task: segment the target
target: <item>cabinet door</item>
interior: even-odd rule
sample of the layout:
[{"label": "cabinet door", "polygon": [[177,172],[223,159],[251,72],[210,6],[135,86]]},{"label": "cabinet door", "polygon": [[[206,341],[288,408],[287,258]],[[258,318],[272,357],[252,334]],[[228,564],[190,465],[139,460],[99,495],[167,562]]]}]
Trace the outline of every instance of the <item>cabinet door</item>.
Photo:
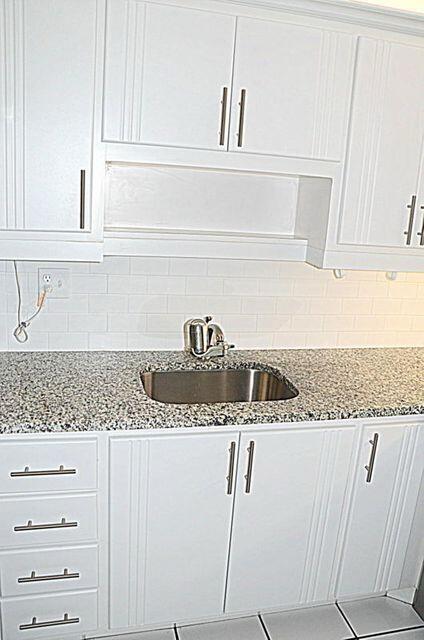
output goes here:
[{"label": "cabinet door", "polygon": [[6,188],[0,201],[0,229],[34,231],[69,231],[90,230],[91,179],[97,3],[93,0],[0,0],[0,26],[6,63],[0,74],[1,129],[0,142],[5,163],[1,165],[0,180]]},{"label": "cabinet door", "polygon": [[124,628],[151,623],[167,623],[222,614],[233,498],[227,478],[232,457],[235,464],[236,446],[239,434],[182,435],[146,439],[114,440],[111,445],[111,482],[110,561],[111,581],[110,622],[111,628]]},{"label": "cabinet door", "polygon": [[[109,0],[106,54],[104,140],[216,149],[224,149],[228,145],[225,133],[227,129],[230,97],[235,18],[221,14],[200,10],[145,3],[138,0]],[[221,104],[226,89],[226,104]]]},{"label": "cabinet door", "polygon": [[339,430],[313,429],[267,433],[259,432],[243,435],[241,441],[226,601],[226,613],[250,611],[332,599],[336,575],[334,569],[338,533],[350,462],[354,432],[353,428],[346,427]]},{"label": "cabinet door", "polygon": [[351,91],[355,39],[350,35],[307,26],[302,26],[274,21],[238,18],[235,54],[230,148],[247,152],[311,158],[341,160],[347,134],[349,102]]},{"label": "cabinet door", "polygon": [[415,204],[415,221],[411,207],[413,196],[417,196],[419,178],[422,171],[422,158],[424,135],[424,47],[368,38],[360,38],[359,45],[349,147],[345,176],[346,181],[339,238],[340,242],[350,244],[399,247],[418,246],[419,206],[423,202]]},{"label": "cabinet door", "polygon": [[[358,459],[356,480],[349,511],[349,518],[341,564],[337,596],[342,597],[382,592],[388,589],[398,589],[400,581],[423,469],[424,428],[416,426],[382,425],[365,427]],[[372,454],[374,450],[374,462],[372,466]]]}]

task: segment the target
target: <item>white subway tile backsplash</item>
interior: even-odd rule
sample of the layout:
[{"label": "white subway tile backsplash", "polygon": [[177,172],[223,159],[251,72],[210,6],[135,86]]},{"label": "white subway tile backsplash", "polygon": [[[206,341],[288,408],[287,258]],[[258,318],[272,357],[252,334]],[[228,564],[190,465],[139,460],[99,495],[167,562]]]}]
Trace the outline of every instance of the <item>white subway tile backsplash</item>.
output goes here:
[{"label": "white subway tile backsplash", "polygon": [[107,289],[107,275],[80,274],[78,275],[73,275],[71,281],[71,287],[73,293],[87,293],[91,294],[96,293],[106,293]]},{"label": "white subway tile backsplash", "polygon": [[169,273],[169,259],[160,257],[130,257],[130,273],[133,274],[158,275],[165,275]]},{"label": "white subway tile backsplash", "polygon": [[139,275],[109,275],[107,289],[109,293],[121,293],[125,295],[132,294],[138,294],[147,293],[147,276]]},{"label": "white subway tile backsplash", "polygon": [[[11,262],[0,263],[0,295],[4,305],[0,309],[0,350],[168,349],[182,349],[182,324],[188,317],[210,315],[223,326],[228,340],[241,348],[272,348],[402,346],[424,346],[424,274],[399,274],[396,281],[387,281],[385,274],[374,272],[348,272],[343,280],[335,280],[331,271],[322,271],[305,264],[273,261],[122,257],[106,257],[103,264],[77,263],[61,263],[71,270],[71,296],[67,299],[48,299],[44,309],[30,327],[28,344],[19,345],[12,336],[16,321],[16,289]],[[50,263],[19,263],[23,298],[23,318],[34,312],[38,294],[38,268]]]},{"label": "white subway tile backsplash", "polygon": [[128,305],[128,299],[127,295],[119,294],[92,294],[89,298],[89,313],[98,313],[107,312],[111,309],[117,311],[126,312]]},{"label": "white subway tile backsplash", "polygon": [[78,314],[70,314],[68,319],[69,323],[69,330],[76,332],[106,332],[107,328],[107,314],[92,313]]},{"label": "white subway tile backsplash", "polygon": [[185,294],[186,278],[179,276],[157,276],[149,276],[147,286],[147,292],[157,294]]}]

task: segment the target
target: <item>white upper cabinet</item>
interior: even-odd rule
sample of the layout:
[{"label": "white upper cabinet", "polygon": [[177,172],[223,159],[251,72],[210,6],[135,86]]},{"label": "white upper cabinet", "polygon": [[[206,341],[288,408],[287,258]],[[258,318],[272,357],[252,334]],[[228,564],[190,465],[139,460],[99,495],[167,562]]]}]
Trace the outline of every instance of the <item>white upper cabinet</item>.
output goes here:
[{"label": "white upper cabinet", "polygon": [[346,33],[281,22],[244,18],[212,12],[131,0],[109,0],[106,50],[104,140],[217,150],[228,150],[313,159],[341,160],[346,135],[356,38]]},{"label": "white upper cabinet", "polygon": [[332,160],[342,160],[347,127],[352,78],[355,45],[356,39],[351,35],[309,26],[303,26],[276,21],[238,18],[234,65],[233,104],[231,127],[230,150],[263,154]]},{"label": "white upper cabinet", "polygon": [[340,243],[386,247],[418,247],[424,244],[424,236],[418,235],[423,231],[424,201],[424,184],[419,182],[423,175],[424,109],[424,46],[360,37],[359,45],[348,157],[345,172],[345,188],[339,237]]},{"label": "white upper cabinet", "polygon": [[[37,257],[37,251],[46,258],[64,256],[57,244],[52,255],[41,241],[71,240],[83,243],[102,240],[100,207],[93,213],[93,147],[96,68],[96,53],[99,37],[98,28],[101,11],[101,0],[0,0],[0,44],[5,63],[0,74],[1,152],[4,160],[0,168],[0,257]],[[68,259],[77,258],[78,247],[75,243]],[[19,248],[19,240],[29,240],[23,251]],[[85,258],[99,256],[99,249],[92,254],[84,253]]]},{"label": "white upper cabinet", "polygon": [[136,0],[109,0],[107,21],[104,131],[103,140],[212,149],[226,149],[231,83],[235,17],[201,10],[147,3]]}]

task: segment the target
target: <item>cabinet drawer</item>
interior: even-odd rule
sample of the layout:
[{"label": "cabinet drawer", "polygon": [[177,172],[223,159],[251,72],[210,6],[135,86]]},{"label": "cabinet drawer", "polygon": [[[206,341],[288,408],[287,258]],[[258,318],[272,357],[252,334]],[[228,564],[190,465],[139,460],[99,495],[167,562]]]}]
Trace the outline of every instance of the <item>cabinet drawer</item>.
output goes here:
[{"label": "cabinet drawer", "polygon": [[95,494],[85,496],[75,496],[57,497],[45,496],[28,499],[3,499],[0,503],[0,511],[2,515],[0,522],[0,547],[28,547],[39,544],[72,544],[84,541],[97,540],[97,502]]},{"label": "cabinet drawer", "polygon": [[45,596],[25,599],[11,599],[3,601],[1,606],[2,614],[2,623],[3,639],[12,640],[38,638],[61,638],[69,634],[73,634],[77,636],[88,631],[94,631],[98,626],[97,603],[97,592],[86,592],[84,593],[75,593]]},{"label": "cabinet drawer", "polygon": [[78,548],[31,550],[5,553],[0,556],[0,593],[2,597],[19,596],[24,596],[42,593],[48,593],[81,589],[95,589],[98,585],[98,554],[96,545],[91,547]]},{"label": "cabinet drawer", "polygon": [[91,440],[75,442],[58,441],[42,442],[34,441],[10,442],[0,443],[0,493],[9,493],[90,489],[95,489],[97,485],[97,442]]}]

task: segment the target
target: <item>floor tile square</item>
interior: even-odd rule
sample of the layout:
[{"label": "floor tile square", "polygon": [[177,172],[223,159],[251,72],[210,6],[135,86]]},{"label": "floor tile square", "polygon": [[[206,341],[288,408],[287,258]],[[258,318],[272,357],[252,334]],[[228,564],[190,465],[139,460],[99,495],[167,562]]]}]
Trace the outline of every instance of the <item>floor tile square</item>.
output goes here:
[{"label": "floor tile square", "polygon": [[175,634],[172,628],[165,630],[160,630],[143,632],[131,633],[123,635],[114,636],[110,636],[102,638],[98,638],[98,640],[175,640]]},{"label": "floor tile square", "polygon": [[272,640],[316,640],[346,640],[354,636],[339,611],[335,605],[321,606],[279,613],[264,614],[262,618]]},{"label": "floor tile square", "polygon": [[384,635],[385,636],[374,636],[371,638],[366,639],[369,640],[424,640],[424,628],[415,630],[407,631],[402,631],[397,633]]},{"label": "floor tile square", "polygon": [[378,597],[362,600],[339,603],[340,607],[346,616],[353,628],[356,634],[360,636],[397,631],[411,627],[423,625],[423,621],[413,609],[410,605],[401,602],[388,597]]},{"label": "floor tile square", "polygon": [[211,623],[178,628],[178,635],[181,640],[266,640],[266,635],[257,616],[232,620],[228,620]]}]

